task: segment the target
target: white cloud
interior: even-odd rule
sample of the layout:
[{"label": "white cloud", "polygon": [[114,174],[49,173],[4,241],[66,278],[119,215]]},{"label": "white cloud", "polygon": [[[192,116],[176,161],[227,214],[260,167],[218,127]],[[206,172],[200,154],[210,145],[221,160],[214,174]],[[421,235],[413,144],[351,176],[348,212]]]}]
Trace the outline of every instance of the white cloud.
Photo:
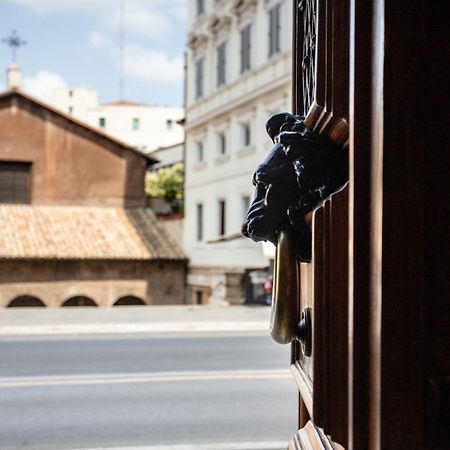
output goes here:
[{"label": "white cloud", "polygon": [[130,45],[125,47],[125,73],[131,77],[144,80],[151,83],[166,84],[172,84],[181,83],[183,79],[183,58],[181,54],[174,57],[170,57],[166,54],[162,52],[153,50],[148,50],[142,47],[134,45]]},{"label": "white cloud", "polygon": [[[126,35],[140,34],[149,37],[162,37],[171,31],[177,31],[176,21],[185,21],[186,11],[186,0],[125,0],[124,4]],[[15,3],[25,6],[40,14],[69,14],[78,13],[94,17],[98,20],[99,27],[117,33],[119,28],[121,0],[9,0]]]},{"label": "white cloud", "polygon": [[100,0],[11,0],[16,3],[28,7],[38,13],[53,13],[86,12],[94,12],[98,10],[98,7],[104,6],[110,1]]},{"label": "white cloud", "polygon": [[[174,84],[181,83],[183,79],[183,55],[178,55],[171,57],[162,51],[149,49],[143,47],[138,45],[126,45],[124,51],[124,70],[126,75],[132,78],[142,80],[149,83],[164,84]],[[104,49],[113,54],[117,55],[117,44],[106,35],[99,32],[92,32],[89,36],[89,41],[94,47]],[[119,64],[118,58],[116,61]]]},{"label": "white cloud", "polygon": [[23,84],[25,91],[34,96],[43,100],[48,100],[49,96],[53,90],[58,87],[63,87],[67,86],[66,82],[61,75],[43,70],[37,72],[35,76],[29,77],[25,77]]},{"label": "white cloud", "polygon": [[[173,56],[170,52],[165,52],[166,42],[170,39],[179,39],[184,42],[184,26],[187,0],[125,0],[125,42],[129,43],[125,48],[125,55],[124,69],[127,76],[150,83],[162,85],[172,85],[181,83],[183,79],[183,58],[181,54]],[[108,53],[119,66],[118,55],[118,37],[121,0],[8,0],[12,2],[22,5],[39,14],[63,14],[70,15],[81,14],[93,19],[93,29],[88,36],[88,42],[92,47]],[[58,74],[43,71],[24,81],[28,90],[35,95],[45,95],[46,86],[66,85],[64,81]],[[143,36],[147,43],[146,47],[140,45],[132,44],[138,36]]]},{"label": "white cloud", "polygon": [[89,34],[88,38],[89,44],[96,48],[102,49],[103,48],[111,48],[114,44],[113,40],[109,37],[102,33],[97,31],[94,31]]},{"label": "white cloud", "polygon": [[[125,7],[124,14],[125,34],[139,34],[150,37],[159,37],[170,31],[172,27],[172,23],[168,20],[169,18],[164,14],[164,10],[160,11],[155,11],[136,2],[131,2]],[[120,10],[116,8],[113,20],[109,22],[109,25],[112,30],[118,30],[120,21]]]}]

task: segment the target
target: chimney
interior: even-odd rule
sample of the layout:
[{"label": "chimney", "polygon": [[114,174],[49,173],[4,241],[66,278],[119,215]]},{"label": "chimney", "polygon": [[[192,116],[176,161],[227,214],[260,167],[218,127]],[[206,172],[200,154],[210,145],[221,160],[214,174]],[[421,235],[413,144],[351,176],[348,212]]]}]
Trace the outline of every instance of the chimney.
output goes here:
[{"label": "chimney", "polygon": [[15,63],[11,63],[7,69],[7,89],[10,90],[18,90],[20,87],[22,79],[22,71],[21,67],[17,64]]}]

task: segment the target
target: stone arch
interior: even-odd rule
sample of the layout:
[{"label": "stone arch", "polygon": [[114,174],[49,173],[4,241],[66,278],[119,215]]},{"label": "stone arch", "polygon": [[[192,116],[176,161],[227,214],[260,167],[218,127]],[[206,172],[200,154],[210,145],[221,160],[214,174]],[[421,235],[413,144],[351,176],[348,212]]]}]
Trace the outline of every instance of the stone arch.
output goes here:
[{"label": "stone arch", "polygon": [[37,297],[30,295],[19,295],[12,300],[8,303],[7,307],[11,308],[14,307],[46,307],[45,303],[40,299]]},{"label": "stone arch", "polygon": [[132,306],[145,305],[147,304],[144,300],[139,297],[131,295],[127,295],[127,296],[120,297],[116,302],[114,302],[113,306]]},{"label": "stone arch", "polygon": [[98,306],[96,302],[92,299],[89,297],[81,295],[77,295],[79,296],[73,296],[66,300],[60,305],[63,307],[96,307]]}]

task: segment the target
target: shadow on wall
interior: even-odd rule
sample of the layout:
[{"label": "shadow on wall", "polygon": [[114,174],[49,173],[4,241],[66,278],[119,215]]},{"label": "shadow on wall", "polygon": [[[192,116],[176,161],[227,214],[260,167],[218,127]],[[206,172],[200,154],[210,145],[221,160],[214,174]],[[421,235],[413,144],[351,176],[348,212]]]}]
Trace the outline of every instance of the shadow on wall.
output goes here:
[{"label": "shadow on wall", "polygon": [[7,306],[8,308],[21,307],[46,307],[46,305],[39,298],[29,295],[22,295],[24,296],[19,296],[12,300]]},{"label": "shadow on wall", "polygon": [[[7,306],[8,308],[29,307],[46,307],[47,305],[43,301],[36,297],[31,295],[21,295],[12,300]],[[61,307],[98,307],[98,304],[93,299],[86,296],[75,296],[68,299],[61,304]],[[124,296],[118,299],[112,306],[139,306],[146,305],[146,302],[142,299],[136,296],[128,295],[129,296]]]},{"label": "shadow on wall", "polygon": [[146,305],[146,303],[141,299],[137,297],[133,296],[126,296],[118,299],[113,305],[114,306],[131,306]]},{"label": "shadow on wall", "polygon": [[96,307],[98,306],[96,302],[90,298],[85,296],[74,296],[65,301],[61,306],[64,307],[77,307],[81,306]]}]

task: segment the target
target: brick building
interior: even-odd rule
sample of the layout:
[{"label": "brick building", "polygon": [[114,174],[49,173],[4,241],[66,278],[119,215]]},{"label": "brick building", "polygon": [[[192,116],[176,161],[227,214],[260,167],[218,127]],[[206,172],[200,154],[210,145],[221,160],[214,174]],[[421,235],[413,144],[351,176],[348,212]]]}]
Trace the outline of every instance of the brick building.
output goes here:
[{"label": "brick building", "polygon": [[110,306],[116,304],[183,304],[186,260],[182,251],[150,209],[145,208],[144,178],[147,167],[157,161],[119,141],[15,89],[0,95],[0,306],[43,305],[54,307],[65,305],[87,305]]}]

